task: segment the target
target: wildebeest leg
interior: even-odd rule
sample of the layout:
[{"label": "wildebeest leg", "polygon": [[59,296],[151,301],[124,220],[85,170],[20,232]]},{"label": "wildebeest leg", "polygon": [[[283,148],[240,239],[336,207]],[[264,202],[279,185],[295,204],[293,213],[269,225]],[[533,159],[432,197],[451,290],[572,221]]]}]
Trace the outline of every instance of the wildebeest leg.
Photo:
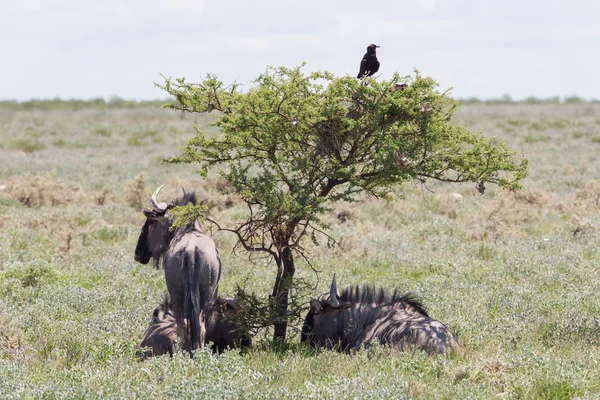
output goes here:
[{"label": "wildebeest leg", "polygon": [[188,352],[192,355],[192,350],[193,350],[192,346],[188,332],[189,330],[188,325],[188,321],[184,319],[182,322],[177,324],[177,335],[180,341],[181,349]]},{"label": "wildebeest leg", "polygon": [[205,257],[195,245],[192,249],[186,249],[183,270],[185,279],[184,288],[185,313],[188,320],[191,346],[194,351],[197,348],[203,349],[205,340],[205,328],[203,323],[204,315],[204,309],[208,303],[202,293],[206,291],[201,288],[208,282],[203,280],[203,272],[207,269]]},{"label": "wildebeest leg", "polygon": [[203,309],[200,313],[199,317],[200,327],[200,349],[204,349],[205,345],[206,335],[205,312]]},{"label": "wildebeest leg", "polygon": [[177,336],[180,341],[182,350],[191,350],[190,343],[187,333],[187,326],[184,313],[184,289],[181,277],[182,271],[181,265],[176,265],[169,263],[165,263],[165,275],[167,287],[171,299],[172,307],[172,313],[175,318],[177,327]]},{"label": "wildebeest leg", "polygon": [[[217,271],[209,267],[210,258],[205,252],[198,248],[195,248],[194,254],[195,260],[194,264],[195,272],[194,277],[197,290],[198,290],[199,300],[198,304],[199,308],[199,322],[200,332],[199,336],[200,348],[204,348],[206,341],[206,321],[207,309],[216,297],[217,285],[220,275],[220,269]],[[214,288],[212,292],[210,288]]]}]

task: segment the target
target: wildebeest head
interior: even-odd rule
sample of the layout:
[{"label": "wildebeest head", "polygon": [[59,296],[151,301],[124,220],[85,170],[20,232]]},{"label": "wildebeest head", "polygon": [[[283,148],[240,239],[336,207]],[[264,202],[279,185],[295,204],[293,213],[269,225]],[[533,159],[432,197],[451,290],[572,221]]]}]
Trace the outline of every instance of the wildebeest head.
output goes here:
[{"label": "wildebeest head", "polygon": [[251,337],[247,331],[243,329],[237,321],[236,316],[240,309],[238,302],[233,298],[217,298],[215,303],[208,312],[206,324],[206,343],[213,342],[213,352],[222,353],[225,349],[242,348],[246,348],[252,345]]},{"label": "wildebeest head", "polygon": [[[217,298],[207,312],[206,325],[206,342],[212,342],[212,350],[216,353],[221,353],[228,348],[246,348],[251,346],[252,342],[248,333],[242,329],[236,321],[236,315],[239,311],[239,306],[235,298]],[[145,358],[173,352],[173,346],[177,339],[177,328],[175,318],[171,312],[169,299],[165,298],[162,304],[158,305],[154,310],[151,322],[140,342],[136,347],[140,357]]]},{"label": "wildebeest head", "polygon": [[421,302],[412,293],[400,295],[397,290],[391,295],[381,288],[366,285],[361,288],[357,286],[348,288],[338,294],[334,277],[329,293],[312,300],[302,330],[301,341],[311,345],[344,351],[368,346],[373,341],[402,348],[413,346],[431,353],[442,353],[449,349],[459,347],[456,337],[440,322],[430,318]]},{"label": "wildebeest head", "polygon": [[160,191],[164,186],[163,184],[151,195],[152,209],[143,208],[142,212],[146,218],[146,220],[142,228],[135,250],[135,260],[142,264],[146,264],[153,258],[155,267],[158,268],[162,256],[166,251],[173,234],[170,230],[170,219],[167,211],[176,206],[183,205],[190,203],[196,204],[196,199],[195,192],[188,193],[183,190],[183,196],[171,203],[158,202],[157,197]]},{"label": "wildebeest head", "polygon": [[[305,319],[301,335],[301,342],[308,342],[312,345],[316,345],[337,342],[337,329],[332,325],[330,316],[343,309],[344,305],[339,302],[335,277],[334,275],[329,293],[321,295],[318,299],[312,299],[310,302],[310,309]],[[334,317],[333,322],[337,322]]]}]

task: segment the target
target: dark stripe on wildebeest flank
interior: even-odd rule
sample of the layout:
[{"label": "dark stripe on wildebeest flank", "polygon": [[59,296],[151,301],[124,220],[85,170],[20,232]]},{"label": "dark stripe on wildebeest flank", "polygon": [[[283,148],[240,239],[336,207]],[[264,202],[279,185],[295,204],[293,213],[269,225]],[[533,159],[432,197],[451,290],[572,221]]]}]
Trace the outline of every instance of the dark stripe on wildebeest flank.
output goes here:
[{"label": "dark stripe on wildebeest flank", "polygon": [[367,347],[374,342],[401,348],[415,347],[430,353],[444,353],[452,349],[458,350],[460,346],[456,336],[442,323],[429,317],[421,301],[412,293],[401,294],[396,290],[390,295],[384,288],[377,288],[373,285],[356,286],[345,289],[338,295],[334,276],[330,292],[310,301],[310,309],[305,319],[300,340],[313,346],[345,351]]}]

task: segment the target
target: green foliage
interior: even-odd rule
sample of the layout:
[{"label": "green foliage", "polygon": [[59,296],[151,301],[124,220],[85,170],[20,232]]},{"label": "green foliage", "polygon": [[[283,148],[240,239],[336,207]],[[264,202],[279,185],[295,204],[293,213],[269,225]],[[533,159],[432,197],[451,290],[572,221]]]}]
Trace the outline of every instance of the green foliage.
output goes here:
[{"label": "green foliage", "polygon": [[37,262],[28,265],[23,268],[16,268],[10,269],[1,274],[0,277],[3,280],[18,280],[23,287],[30,287],[34,288],[43,283],[53,283],[57,278],[57,274],[52,268],[52,267],[44,263]]},{"label": "green foliage", "polygon": [[[312,293],[312,284],[304,279],[295,279],[292,281],[286,281],[287,288],[290,294],[288,306],[284,313],[278,312],[276,300],[273,296],[263,296],[247,291],[242,287],[238,287],[236,298],[240,308],[236,316],[236,321],[243,331],[250,332],[253,336],[262,333],[266,335],[274,324],[283,320],[290,322],[292,326],[301,328],[301,323],[305,316]],[[243,287],[248,285],[249,277],[246,277]]]},{"label": "green foliage", "polygon": [[[457,103],[444,93],[437,91],[437,83],[432,79],[419,76],[403,77],[395,74],[390,81],[358,80],[348,76],[336,77],[327,72],[302,73],[301,67],[291,68],[270,68],[258,77],[250,89],[243,92],[239,85],[226,86],[212,74],[199,84],[189,84],[184,79],[168,80],[160,87],[178,100],[168,108],[192,112],[218,111],[212,126],[220,128],[221,134],[208,137],[200,128],[179,156],[170,159],[174,163],[199,163],[203,175],[213,166],[225,167],[221,173],[232,186],[231,191],[240,196],[250,207],[252,213],[240,237],[253,248],[268,241],[285,243],[287,239],[296,239],[311,228],[328,229],[319,217],[339,200],[353,201],[358,193],[366,193],[381,197],[390,197],[398,184],[416,180],[424,183],[429,179],[452,182],[490,182],[511,190],[521,189],[521,182],[527,174],[527,160],[509,149],[499,140],[471,132],[450,122]],[[273,233],[273,226],[282,228]]]},{"label": "green foliage", "polygon": [[208,206],[205,204],[199,204],[195,205],[191,203],[185,204],[187,205],[176,207],[170,211],[171,219],[172,217],[171,225],[171,229],[175,229],[192,223],[197,220],[201,222],[205,220],[208,210]]}]

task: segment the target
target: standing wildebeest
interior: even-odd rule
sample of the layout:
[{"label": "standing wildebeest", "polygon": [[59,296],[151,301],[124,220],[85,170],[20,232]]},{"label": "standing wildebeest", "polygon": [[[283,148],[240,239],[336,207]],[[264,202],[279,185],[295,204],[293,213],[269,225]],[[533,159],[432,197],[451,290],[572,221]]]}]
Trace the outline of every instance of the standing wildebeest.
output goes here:
[{"label": "standing wildebeest", "polygon": [[360,64],[359,74],[358,72],[357,78],[369,77],[375,74],[378,70],[380,66],[380,63],[377,58],[376,53],[376,49],[380,47],[374,44],[370,44],[367,48],[367,53],[363,57]]},{"label": "standing wildebeest", "polygon": [[137,243],[134,259],[145,265],[153,257],[157,268],[162,257],[167,287],[172,303],[172,310],[177,324],[178,334],[182,341],[182,346],[186,351],[204,347],[204,310],[217,296],[217,287],[221,272],[221,262],[213,240],[204,233],[197,220],[184,226],[171,230],[171,221],[167,211],[176,206],[182,206],[189,203],[196,204],[196,192],[186,193],[172,203],[158,203],[157,196],[164,184],[153,193],[151,199],[153,210],[143,209],[142,211],[147,218]]},{"label": "standing wildebeest", "polygon": [[458,339],[443,324],[430,318],[420,301],[412,294],[400,295],[396,290],[391,296],[384,290],[370,285],[351,287],[344,290],[338,295],[334,276],[329,294],[324,294],[317,300],[311,300],[310,309],[305,319],[301,337],[301,342],[307,342],[312,346],[321,346],[342,351],[367,347],[374,341],[403,349],[412,345],[429,353],[443,353],[450,349],[459,349]]},{"label": "standing wildebeest", "polygon": [[[220,353],[229,348],[245,348],[251,346],[251,339],[248,333],[242,330],[240,326],[236,323],[235,316],[239,310],[239,306],[236,300],[231,298],[218,298],[206,309],[206,342],[213,342],[212,349],[214,353]],[[143,358],[165,354],[173,354],[173,345],[177,339],[175,318],[171,312],[169,302],[166,300],[155,308],[151,322],[137,347],[139,356]]]}]

